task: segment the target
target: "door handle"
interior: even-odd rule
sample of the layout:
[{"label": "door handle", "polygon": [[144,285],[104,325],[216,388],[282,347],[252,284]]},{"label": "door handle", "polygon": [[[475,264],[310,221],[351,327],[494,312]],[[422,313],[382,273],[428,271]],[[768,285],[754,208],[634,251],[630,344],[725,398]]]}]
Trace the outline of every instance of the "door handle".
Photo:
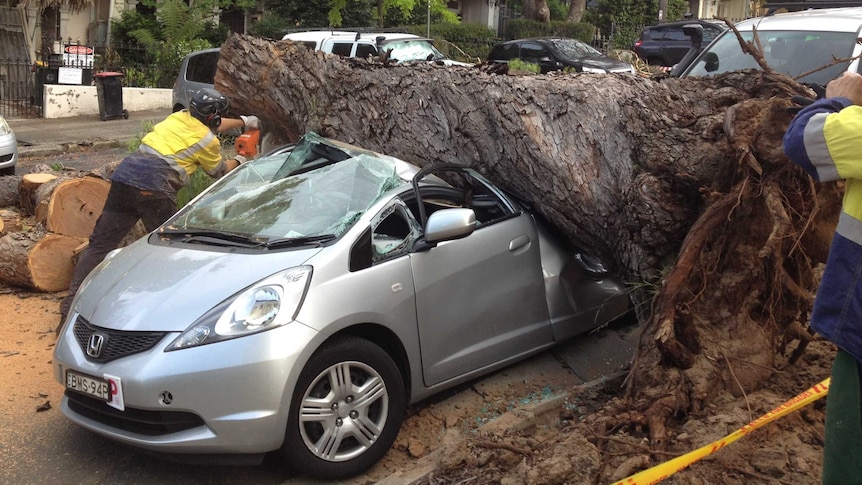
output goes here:
[{"label": "door handle", "polygon": [[529,236],[525,235],[520,235],[510,241],[509,246],[509,251],[515,254],[519,254],[525,252],[530,249],[531,245],[531,240]]}]

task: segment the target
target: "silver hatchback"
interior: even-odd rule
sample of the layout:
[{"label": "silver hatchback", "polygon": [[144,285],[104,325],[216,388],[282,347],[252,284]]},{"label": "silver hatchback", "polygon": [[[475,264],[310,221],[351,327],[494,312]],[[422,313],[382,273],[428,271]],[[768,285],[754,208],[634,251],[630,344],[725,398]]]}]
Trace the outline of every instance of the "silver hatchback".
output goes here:
[{"label": "silver hatchback", "polygon": [[535,354],[561,340],[605,324],[631,309],[625,286],[595,259],[561,242],[541,219],[473,170],[455,164],[424,167],[308,133],[296,145],[244,165],[218,181],[149,236],[111,254],[82,284],[56,346],[53,363],[56,379],[66,388],[61,412],[77,424],[115,440],[154,451],[180,454],[255,455],[276,451],[294,468],[311,476],[334,479],[360,474],[386,454],[398,432],[407,404]]}]

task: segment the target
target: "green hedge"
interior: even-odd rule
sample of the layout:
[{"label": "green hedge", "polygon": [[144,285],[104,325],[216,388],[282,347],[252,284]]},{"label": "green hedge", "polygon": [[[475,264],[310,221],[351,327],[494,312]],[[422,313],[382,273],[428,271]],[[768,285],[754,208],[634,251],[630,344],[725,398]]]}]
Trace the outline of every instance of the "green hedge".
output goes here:
[{"label": "green hedge", "polygon": [[592,41],[595,35],[596,27],[589,23],[584,22],[576,23],[560,21],[554,21],[546,23],[536,21],[520,19],[511,19],[506,22],[503,38],[507,40],[535,37],[543,37],[554,36],[575,38],[588,43]]},{"label": "green hedge", "polygon": [[[486,26],[479,24],[466,23],[460,24],[443,23],[439,24],[430,24],[430,37],[435,40],[435,45],[449,58],[465,62],[476,62],[478,58],[484,60],[492,47],[498,40],[494,31]],[[403,28],[416,35],[425,36],[429,33],[428,25],[412,25]]]}]

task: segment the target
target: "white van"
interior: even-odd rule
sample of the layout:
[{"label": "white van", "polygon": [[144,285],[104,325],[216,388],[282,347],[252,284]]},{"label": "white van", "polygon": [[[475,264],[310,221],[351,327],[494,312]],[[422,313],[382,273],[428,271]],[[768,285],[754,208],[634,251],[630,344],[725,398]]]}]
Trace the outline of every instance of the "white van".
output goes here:
[{"label": "white van", "polygon": [[[824,86],[845,71],[860,72],[860,59],[848,60],[862,54],[862,45],[856,42],[862,30],[862,7],[843,8],[821,9],[778,14],[745,20],[735,25],[744,39],[751,42],[756,31],[766,62],[774,70],[788,75],[801,83]],[[714,75],[744,69],[760,69],[754,57],[743,52],[733,30],[727,30],[710,43],[682,73],[680,77]],[[822,70],[818,69],[835,62],[835,60],[843,60]]]},{"label": "white van", "polygon": [[431,39],[407,33],[387,32],[371,32],[328,30],[317,30],[289,33],[281,39],[302,43],[312,50],[317,50],[346,57],[360,57],[377,56],[390,50],[388,60],[396,62],[421,61],[429,61],[447,65],[471,66],[471,64],[455,61],[448,58],[434,46]]}]

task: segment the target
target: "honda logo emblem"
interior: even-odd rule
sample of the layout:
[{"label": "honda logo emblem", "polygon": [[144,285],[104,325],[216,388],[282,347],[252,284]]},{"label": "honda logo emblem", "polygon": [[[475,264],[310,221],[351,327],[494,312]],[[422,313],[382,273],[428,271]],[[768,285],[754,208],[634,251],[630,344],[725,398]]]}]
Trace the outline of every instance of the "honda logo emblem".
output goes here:
[{"label": "honda logo emblem", "polygon": [[87,356],[94,358],[98,358],[101,356],[104,346],[106,338],[103,334],[95,333],[90,336],[88,343],[87,350]]}]

